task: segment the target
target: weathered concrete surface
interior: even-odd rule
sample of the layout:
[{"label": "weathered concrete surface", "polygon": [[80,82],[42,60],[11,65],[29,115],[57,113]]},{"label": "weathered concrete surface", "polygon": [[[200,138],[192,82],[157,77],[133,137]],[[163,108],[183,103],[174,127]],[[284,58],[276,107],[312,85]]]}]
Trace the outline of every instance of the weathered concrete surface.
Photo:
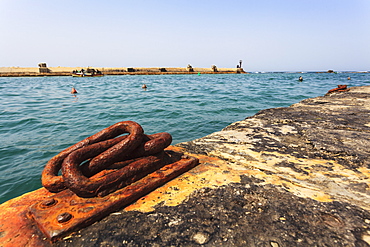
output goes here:
[{"label": "weathered concrete surface", "polygon": [[365,209],[370,210],[370,191],[369,187],[370,163],[370,112],[369,87],[357,87],[347,93],[333,94],[329,96],[305,100],[288,108],[280,108],[263,110],[253,117],[233,124],[221,131],[200,139],[181,145],[196,153],[204,153],[224,159],[231,163],[264,172],[262,176],[255,176],[262,179],[273,179],[274,184],[284,185],[287,189],[309,197],[323,201],[341,200],[350,202]]},{"label": "weathered concrete surface", "polygon": [[305,100],[290,107],[264,110],[254,116],[233,124],[220,131],[199,139],[178,145],[172,149],[182,149],[200,159],[200,165],[149,194],[130,206],[66,238],[54,246],[261,246],[370,246],[370,149],[370,87],[356,87],[347,92],[332,94],[328,96]]}]

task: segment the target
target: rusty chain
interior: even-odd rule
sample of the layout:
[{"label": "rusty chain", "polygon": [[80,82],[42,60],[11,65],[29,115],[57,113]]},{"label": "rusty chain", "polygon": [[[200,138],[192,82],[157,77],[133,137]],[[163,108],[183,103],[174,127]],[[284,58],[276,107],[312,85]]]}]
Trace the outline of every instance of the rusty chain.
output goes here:
[{"label": "rusty chain", "polygon": [[[163,163],[164,149],[172,143],[172,138],[170,134],[165,132],[151,135],[145,135],[141,126],[135,122],[131,121],[124,121],[115,124],[67,148],[51,159],[46,165],[42,173],[42,183],[45,188],[52,192],[59,192],[66,189],[69,189],[79,196],[84,197],[103,196],[136,181],[159,168]],[[63,175],[57,175],[61,169]],[[128,133],[128,135],[120,136],[120,135]]]}]

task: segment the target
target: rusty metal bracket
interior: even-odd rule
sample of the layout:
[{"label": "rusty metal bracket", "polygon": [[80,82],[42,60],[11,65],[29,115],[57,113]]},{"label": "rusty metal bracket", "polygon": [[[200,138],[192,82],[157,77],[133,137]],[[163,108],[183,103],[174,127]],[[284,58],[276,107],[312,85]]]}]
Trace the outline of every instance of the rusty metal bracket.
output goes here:
[{"label": "rusty metal bracket", "polygon": [[151,191],[163,185],[169,181],[194,167],[199,163],[199,159],[171,151],[165,151],[166,159],[165,165],[161,168],[151,173],[139,180],[123,188],[109,194],[103,197],[83,198],[78,196],[69,190],[64,190],[30,206],[27,216],[35,221],[38,227],[48,239],[54,242],[69,234],[93,223],[103,218],[109,214],[122,208],[130,204]]}]

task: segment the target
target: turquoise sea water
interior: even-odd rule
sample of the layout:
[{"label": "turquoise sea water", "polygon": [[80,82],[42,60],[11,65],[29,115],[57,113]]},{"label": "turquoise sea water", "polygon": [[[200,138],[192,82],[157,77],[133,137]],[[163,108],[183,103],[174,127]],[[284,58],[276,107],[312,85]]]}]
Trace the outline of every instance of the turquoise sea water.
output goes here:
[{"label": "turquoise sea water", "polygon": [[[65,148],[119,121],[131,120],[140,123],[147,134],[167,131],[173,135],[173,144],[195,139],[220,130],[230,124],[252,115],[263,109],[288,106],[304,99],[323,95],[330,89],[335,88],[339,84],[354,86],[370,85],[370,73],[340,73],[336,74],[318,73],[262,73],[256,74],[209,75],[170,75],[132,76],[108,76],[96,78],[51,77],[29,78],[25,77],[13,78],[0,78],[0,203],[41,187],[40,179],[42,170],[47,161]],[[72,86],[76,87],[78,93],[76,98],[69,93]],[[145,92],[141,87],[145,83],[148,87]],[[304,82],[297,80],[302,74]],[[349,82],[347,76],[352,78]]]}]

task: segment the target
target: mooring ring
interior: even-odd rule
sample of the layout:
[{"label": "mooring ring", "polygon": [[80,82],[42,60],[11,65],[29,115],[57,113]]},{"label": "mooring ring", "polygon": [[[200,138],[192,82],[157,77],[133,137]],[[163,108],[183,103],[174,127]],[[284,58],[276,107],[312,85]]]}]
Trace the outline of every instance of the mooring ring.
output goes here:
[{"label": "mooring ring", "polygon": [[[71,146],[61,152],[57,155],[52,158],[46,165],[42,173],[42,185],[47,189],[52,192],[58,192],[67,189],[62,176],[58,176],[58,173],[62,166],[64,160],[73,152],[87,146],[103,141],[110,139],[108,142],[114,146],[118,145],[125,150],[130,150],[135,148],[141,143],[143,136],[143,130],[141,126],[135,122],[131,121],[122,121],[124,122],[119,122]],[[129,133],[128,136],[121,137],[113,139],[111,139],[125,133]],[[105,150],[101,151],[104,152]]]},{"label": "mooring ring", "polygon": [[120,169],[113,171],[102,176],[94,176],[89,178],[84,175],[79,167],[81,162],[93,157],[99,152],[98,147],[94,146],[98,144],[94,144],[75,151],[66,158],[63,163],[62,170],[64,181],[67,187],[77,195],[81,197],[85,197],[104,196],[114,191],[138,180],[161,167],[164,164],[163,159],[164,153],[163,151],[154,155],[149,156],[137,159]]},{"label": "mooring ring", "polygon": [[[166,132],[159,133],[150,135],[144,135],[141,144],[139,145],[131,152],[124,151],[113,157],[109,149],[93,158],[92,158],[90,162],[83,165],[82,169],[86,174],[91,175],[95,174],[100,171],[107,168],[112,166],[114,163],[152,155],[158,153],[162,151],[171,144],[172,140],[172,136]],[[104,156],[104,158],[108,155],[110,159],[103,159],[99,156]],[[101,162],[103,160],[106,162]]]}]

